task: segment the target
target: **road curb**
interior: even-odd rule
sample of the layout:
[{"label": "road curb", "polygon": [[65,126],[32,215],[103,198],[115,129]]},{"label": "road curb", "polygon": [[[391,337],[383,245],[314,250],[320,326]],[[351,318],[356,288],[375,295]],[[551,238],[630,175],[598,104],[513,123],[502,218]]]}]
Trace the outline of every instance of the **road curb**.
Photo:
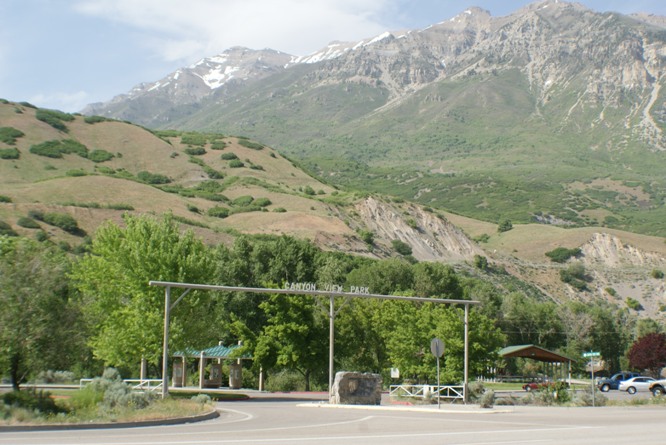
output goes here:
[{"label": "road curb", "polygon": [[0,434],[4,432],[19,432],[42,431],[73,430],[96,429],[107,429],[126,428],[174,425],[201,422],[218,418],[220,415],[219,410],[215,409],[208,413],[196,416],[144,421],[130,422],[91,423],[81,424],[29,425],[16,425],[0,426]]}]

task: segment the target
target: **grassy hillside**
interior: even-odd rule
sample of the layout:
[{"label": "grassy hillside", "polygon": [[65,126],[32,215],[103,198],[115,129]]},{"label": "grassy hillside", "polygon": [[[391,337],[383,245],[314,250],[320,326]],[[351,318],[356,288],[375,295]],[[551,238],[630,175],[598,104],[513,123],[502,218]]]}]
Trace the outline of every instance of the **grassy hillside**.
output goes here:
[{"label": "grassy hillside", "polygon": [[[125,211],[160,214],[169,212],[213,242],[229,240],[227,233],[285,233],[312,238],[320,231],[353,234],[351,230],[333,215],[326,200],[345,202],[349,197],[305,173],[286,158],[262,144],[240,137],[172,132],[155,133],[128,123],[63,114],[53,123],[37,119],[45,112],[29,105],[3,101],[0,105],[0,127],[4,136],[0,144],[0,183],[3,202],[0,206],[0,218],[20,234],[31,235],[41,231],[76,245],[84,234],[92,234],[97,226],[107,220],[119,222]],[[73,216],[82,231],[72,234],[38,220],[35,228],[25,228],[25,219],[35,212],[64,213]],[[57,151],[70,146],[79,151],[69,153]]]}]

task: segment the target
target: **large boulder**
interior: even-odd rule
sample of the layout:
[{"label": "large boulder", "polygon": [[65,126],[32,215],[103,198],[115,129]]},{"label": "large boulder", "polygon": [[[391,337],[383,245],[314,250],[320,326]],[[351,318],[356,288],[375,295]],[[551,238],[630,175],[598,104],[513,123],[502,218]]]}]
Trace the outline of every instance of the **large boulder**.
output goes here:
[{"label": "large boulder", "polygon": [[333,391],[330,400],[331,404],[370,405],[381,405],[381,399],[382,379],[379,374],[341,371],[336,374],[333,386]]}]

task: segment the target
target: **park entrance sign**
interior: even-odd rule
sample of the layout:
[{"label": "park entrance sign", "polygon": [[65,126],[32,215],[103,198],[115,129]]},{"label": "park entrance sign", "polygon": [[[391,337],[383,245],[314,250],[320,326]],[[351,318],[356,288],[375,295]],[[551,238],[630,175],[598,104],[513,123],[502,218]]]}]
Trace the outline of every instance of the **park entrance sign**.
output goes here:
[{"label": "park entrance sign", "polygon": [[[344,292],[342,286],[334,285],[325,285],[324,288],[329,290],[320,290],[315,283],[286,283],[283,288],[262,288],[226,286],[158,281],[150,281],[149,286],[165,287],[165,303],[162,372],[163,379],[162,390],[162,398],[166,397],[168,393],[168,350],[170,315],[171,310],[192,290],[205,290],[229,292],[240,292],[270,294],[306,295],[329,298],[329,394],[333,389],[334,365],[334,320],[341,307],[336,312],[334,306],[334,299],[338,297],[355,298],[366,298],[396,300],[442,304],[457,304],[464,305],[465,312],[464,319],[464,375],[463,398],[467,404],[468,368],[468,321],[470,305],[479,305],[480,301],[468,300],[445,299],[374,294],[369,293],[368,288],[359,286],[352,287],[349,292]],[[171,288],[184,289],[183,293],[171,304]]]}]

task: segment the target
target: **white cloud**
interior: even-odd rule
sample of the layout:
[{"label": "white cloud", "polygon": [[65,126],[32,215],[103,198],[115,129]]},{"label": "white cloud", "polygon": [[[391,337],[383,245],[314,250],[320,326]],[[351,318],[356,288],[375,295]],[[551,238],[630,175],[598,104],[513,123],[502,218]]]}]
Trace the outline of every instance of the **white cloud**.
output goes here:
[{"label": "white cloud", "polygon": [[74,8],[80,13],[118,22],[146,34],[140,43],[146,45],[165,60],[192,60],[199,57],[214,55],[232,46],[246,46],[254,49],[271,48],[297,55],[306,55],[321,48],[333,40],[359,40],[386,31],[380,23],[379,17],[394,6],[395,0],[183,0],[80,0]]},{"label": "white cloud", "polygon": [[72,93],[59,92],[43,94],[45,93],[37,93],[26,99],[27,101],[40,107],[54,109],[69,112],[81,110],[88,104],[89,104],[91,99],[89,94],[84,91],[80,91]]}]

